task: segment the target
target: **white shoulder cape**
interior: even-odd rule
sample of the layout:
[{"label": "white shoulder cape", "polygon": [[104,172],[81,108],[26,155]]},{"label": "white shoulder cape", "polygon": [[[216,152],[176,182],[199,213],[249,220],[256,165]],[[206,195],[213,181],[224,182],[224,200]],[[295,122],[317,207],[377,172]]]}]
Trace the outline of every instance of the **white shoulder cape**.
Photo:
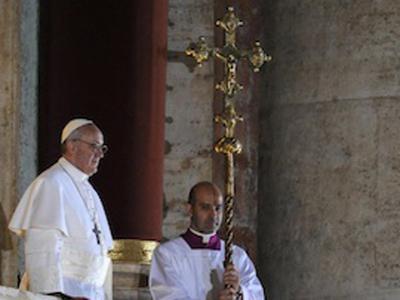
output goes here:
[{"label": "white shoulder cape", "polygon": [[[77,189],[72,180],[58,162],[41,174],[33,181],[24,194],[18,205],[10,222],[9,227],[13,232],[23,236],[25,231],[30,228],[43,229],[56,229],[68,236],[80,238],[84,238],[93,235],[93,225],[84,203]],[[106,248],[112,249],[112,237],[102,204],[97,194],[93,189],[95,203]]]}]

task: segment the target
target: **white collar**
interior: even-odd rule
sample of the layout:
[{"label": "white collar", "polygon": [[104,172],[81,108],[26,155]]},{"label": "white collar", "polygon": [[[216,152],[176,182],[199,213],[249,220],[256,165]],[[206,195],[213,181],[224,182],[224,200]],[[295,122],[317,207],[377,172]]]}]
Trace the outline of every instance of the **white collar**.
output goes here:
[{"label": "white collar", "polygon": [[89,177],[88,175],[80,170],[76,167],[64,157],[61,157],[58,161],[58,162],[69,175],[77,182],[82,182],[88,179]]},{"label": "white collar", "polygon": [[195,230],[190,227],[189,226],[189,230],[194,234],[202,238],[202,242],[204,243],[208,243],[211,237],[215,235],[217,233],[215,232],[208,234],[202,233]]}]

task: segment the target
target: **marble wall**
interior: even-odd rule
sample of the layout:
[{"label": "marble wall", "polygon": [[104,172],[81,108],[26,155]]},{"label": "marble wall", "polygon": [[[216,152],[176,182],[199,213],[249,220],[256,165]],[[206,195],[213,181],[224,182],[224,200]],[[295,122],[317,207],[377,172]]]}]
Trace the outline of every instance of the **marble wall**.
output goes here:
[{"label": "marble wall", "polygon": [[0,3],[0,108],[0,168],[1,172],[0,189],[0,235],[2,236],[0,247],[0,256],[1,272],[0,283],[8,285],[14,284],[16,278],[12,278],[12,271],[16,269],[16,240],[11,241],[11,235],[8,231],[7,226],[9,219],[11,213],[16,204],[17,198],[17,155],[18,123],[17,119],[19,106],[18,101],[20,95],[19,84],[19,20],[19,1],[3,0]]},{"label": "marble wall", "polygon": [[259,253],[262,276],[271,299],[310,299],[353,300],[400,299],[399,239],[400,227],[400,130],[400,54],[400,2],[392,0],[328,1],[280,0],[270,2],[267,8],[267,23],[271,30],[268,34],[272,42],[274,62],[268,78],[270,84],[266,93],[271,101],[262,106],[262,135],[260,177]]},{"label": "marble wall", "polygon": [[213,5],[214,1],[210,0],[169,0],[168,44],[169,58],[167,69],[167,87],[165,122],[166,127],[165,138],[165,162],[164,183],[165,205],[165,218],[163,224],[163,236],[167,238],[175,237],[187,229],[189,219],[186,209],[187,197],[190,187],[198,181],[212,180],[213,111],[213,98],[214,88],[213,63],[207,63],[201,68],[190,68],[181,61],[185,61],[183,53],[173,55],[173,53],[183,52],[192,41],[196,41],[200,35],[205,36],[208,43],[213,43],[214,25]]},{"label": "marble wall", "polygon": [[0,0],[0,131],[0,247],[0,285],[15,286],[18,272],[17,259],[19,248],[17,239],[7,229],[9,220],[21,194],[35,175],[36,171],[36,103],[37,68],[37,28],[38,4],[36,0],[19,1],[7,0]]}]

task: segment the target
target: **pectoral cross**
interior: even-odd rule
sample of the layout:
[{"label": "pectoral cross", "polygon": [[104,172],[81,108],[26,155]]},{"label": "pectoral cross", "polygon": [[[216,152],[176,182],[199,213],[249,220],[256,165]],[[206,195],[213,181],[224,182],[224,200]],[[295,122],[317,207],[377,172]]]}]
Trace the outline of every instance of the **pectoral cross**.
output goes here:
[{"label": "pectoral cross", "polygon": [[94,228],[92,230],[96,236],[97,245],[98,243],[100,246],[100,238],[101,230],[98,228],[97,223],[94,223]]}]

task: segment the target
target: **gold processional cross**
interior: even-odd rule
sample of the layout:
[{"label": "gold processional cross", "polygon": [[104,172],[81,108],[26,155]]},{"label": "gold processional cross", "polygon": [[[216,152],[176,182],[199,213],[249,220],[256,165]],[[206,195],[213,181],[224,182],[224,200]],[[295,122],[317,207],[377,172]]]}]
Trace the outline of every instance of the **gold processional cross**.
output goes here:
[{"label": "gold processional cross", "polygon": [[234,136],[236,123],[244,119],[236,113],[235,106],[233,99],[234,95],[244,88],[236,81],[237,68],[238,62],[243,58],[247,58],[254,72],[258,72],[264,63],[272,60],[271,56],[267,55],[261,47],[257,40],[251,50],[241,50],[236,47],[236,29],[244,24],[234,13],[233,7],[228,7],[227,12],[222,20],[217,20],[216,25],[225,31],[225,45],[221,48],[210,48],[206,43],[204,37],[200,37],[197,43],[190,45],[186,50],[186,54],[194,58],[199,66],[211,57],[215,57],[224,63],[224,79],[216,85],[216,89],[223,93],[224,109],[223,113],[215,117],[215,122],[223,125],[225,131],[224,136],[219,139],[214,146],[214,150],[218,153],[224,154],[226,159],[226,178],[225,189],[224,210],[225,222],[224,226],[226,234],[225,253],[225,259],[224,263],[225,267],[232,263],[233,231],[233,208],[235,191],[234,190],[234,155],[242,152],[242,143]]}]

